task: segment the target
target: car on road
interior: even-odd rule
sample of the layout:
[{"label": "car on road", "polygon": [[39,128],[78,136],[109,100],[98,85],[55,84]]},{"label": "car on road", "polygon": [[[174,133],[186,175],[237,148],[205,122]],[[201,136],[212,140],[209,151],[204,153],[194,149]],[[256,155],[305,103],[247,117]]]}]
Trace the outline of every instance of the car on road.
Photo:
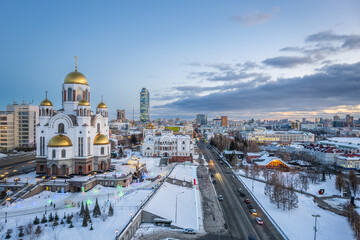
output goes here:
[{"label": "car on road", "polygon": [[249,199],[245,199],[245,203],[250,204],[250,200]]},{"label": "car on road", "polygon": [[211,182],[214,184],[216,184],[216,180],[215,179]]},{"label": "car on road", "polygon": [[213,178],[214,176],[214,174],[209,175]]},{"label": "car on road", "polygon": [[219,195],[218,198],[219,201],[223,201],[223,196],[221,195]]},{"label": "car on road", "polygon": [[230,170],[226,170],[226,174],[230,174],[231,173]]},{"label": "car on road", "polygon": [[251,208],[250,211],[252,215],[257,215],[258,214],[256,210],[257,209]]},{"label": "car on road", "polygon": [[241,197],[245,197],[245,193],[240,189],[242,188],[238,189],[238,191]]},{"label": "car on road", "polygon": [[183,230],[183,233],[190,234],[196,234],[196,231],[193,229],[191,228],[187,228]]},{"label": "car on road", "polygon": [[255,218],[257,219],[255,219],[257,223],[257,224],[262,225],[264,224],[262,219],[258,217]]},{"label": "car on road", "polygon": [[254,237],[250,235],[248,238],[248,240],[256,240],[255,237]]},{"label": "car on road", "polygon": [[248,204],[247,206],[249,209],[253,209],[253,205],[252,204]]},{"label": "car on road", "polygon": [[242,192],[242,188],[238,188],[238,191],[239,193]]},{"label": "car on road", "polygon": [[223,161],[220,161],[220,164],[223,165]]}]

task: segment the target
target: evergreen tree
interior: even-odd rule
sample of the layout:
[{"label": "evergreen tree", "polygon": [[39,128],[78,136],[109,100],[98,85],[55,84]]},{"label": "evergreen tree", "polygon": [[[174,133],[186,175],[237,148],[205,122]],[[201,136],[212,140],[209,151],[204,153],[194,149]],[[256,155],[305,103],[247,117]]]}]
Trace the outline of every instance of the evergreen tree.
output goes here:
[{"label": "evergreen tree", "polygon": [[64,216],[63,219],[66,219],[66,216],[64,212]]},{"label": "evergreen tree", "polygon": [[5,239],[10,239],[11,237],[12,229],[8,229],[6,233]]},{"label": "evergreen tree", "polygon": [[89,209],[87,204],[86,203],[85,214],[87,222],[92,223]]},{"label": "evergreen tree", "polygon": [[84,204],[85,203],[81,202],[81,206],[80,215],[82,218],[84,215],[85,209],[84,208]]},{"label": "evergreen tree", "polygon": [[49,222],[51,222],[55,219],[54,218],[52,214],[52,212],[50,212],[49,218]]},{"label": "evergreen tree", "polygon": [[56,211],[54,219],[56,220],[54,221],[58,221],[59,219],[59,217]]},{"label": "evergreen tree", "polygon": [[54,227],[58,226],[58,221],[55,220],[53,224]]},{"label": "evergreen tree", "polygon": [[42,231],[40,226],[37,226],[36,231],[35,229],[35,233],[38,237],[40,235]]},{"label": "evergreen tree", "polygon": [[62,218],[60,224],[64,224],[64,222]]},{"label": "evergreen tree", "polygon": [[40,223],[40,219],[36,216],[33,222],[34,225],[38,225]]},{"label": "evergreen tree", "polygon": [[73,228],[74,227],[72,223],[72,221],[70,221],[70,225],[69,228]]},{"label": "evergreen tree", "polygon": [[82,225],[83,227],[87,227],[88,226],[87,222],[87,219],[86,214],[83,218],[83,222]]},{"label": "evergreen tree", "polygon": [[91,223],[91,227],[90,230],[93,230],[93,227]]},{"label": "evergreen tree", "polygon": [[23,229],[25,227],[22,226],[20,226],[18,227],[19,233],[18,237],[23,237],[24,236]]},{"label": "evergreen tree", "polygon": [[97,217],[101,215],[100,207],[99,206],[97,198],[96,201],[95,206],[93,212],[93,217],[97,218]]},{"label": "evergreen tree", "polygon": [[113,208],[111,204],[110,204],[108,212],[108,216],[113,216]]},{"label": "evergreen tree", "polygon": [[71,216],[69,214],[66,219],[66,223],[69,224],[73,221],[71,221]]},{"label": "evergreen tree", "polygon": [[47,219],[44,213],[42,220],[41,219],[41,223],[46,223],[47,221]]}]

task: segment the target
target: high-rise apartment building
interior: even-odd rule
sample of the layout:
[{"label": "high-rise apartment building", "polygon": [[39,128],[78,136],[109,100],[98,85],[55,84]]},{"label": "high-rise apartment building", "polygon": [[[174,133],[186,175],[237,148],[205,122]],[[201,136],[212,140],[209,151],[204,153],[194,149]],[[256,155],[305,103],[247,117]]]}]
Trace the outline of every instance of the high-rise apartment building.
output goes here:
[{"label": "high-rise apartment building", "polygon": [[7,106],[7,111],[14,112],[14,125],[15,147],[32,147],[36,145],[36,126],[39,121],[39,107],[34,105],[28,104],[24,102],[19,105],[15,103]]},{"label": "high-rise apartment building", "polygon": [[149,117],[150,99],[150,95],[149,91],[145,88],[142,88],[141,92],[140,93],[140,120],[142,123],[146,123],[149,121]]},{"label": "high-rise apartment building", "polygon": [[207,115],[205,114],[198,114],[196,118],[197,125],[207,125]]},{"label": "high-rise apartment building", "polygon": [[38,123],[39,107],[24,102],[20,104],[15,103],[11,105],[8,105],[6,111],[0,112],[0,148],[3,148],[5,150],[10,150],[16,147],[34,147],[36,144],[36,126]]},{"label": "high-rise apartment building", "polygon": [[14,112],[0,111],[0,150],[4,150],[5,151],[10,150],[15,148],[14,124]]},{"label": "high-rise apartment building", "polygon": [[125,110],[117,109],[117,120],[123,122],[125,122]]},{"label": "high-rise apartment building", "polygon": [[226,116],[221,116],[221,120],[223,128],[224,127],[228,127],[228,117]]}]

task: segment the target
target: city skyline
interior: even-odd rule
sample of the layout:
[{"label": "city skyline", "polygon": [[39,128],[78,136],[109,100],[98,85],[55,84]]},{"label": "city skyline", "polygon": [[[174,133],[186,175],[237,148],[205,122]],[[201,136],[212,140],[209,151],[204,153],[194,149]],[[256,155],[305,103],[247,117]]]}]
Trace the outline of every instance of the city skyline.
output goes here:
[{"label": "city skyline", "polygon": [[[24,1],[15,2],[3,1],[0,5],[0,25],[4,36],[0,41],[2,53],[0,57],[1,71],[0,109],[4,109],[14,100],[34,100],[34,104],[38,105],[48,90],[50,99],[54,99],[54,106],[60,109],[59,94],[56,90],[60,86],[66,74],[74,69],[74,55],[79,56],[79,71],[85,74],[91,85],[100,90],[91,96],[91,101],[99,102],[101,93],[109,106],[110,117],[115,119],[117,107],[132,113],[132,107],[139,106],[138,91],[146,85],[152,94],[151,114],[153,119],[179,117],[193,120],[198,113],[205,113],[209,116],[225,115],[232,119],[276,119],[287,118],[292,119],[326,117],[349,114],[360,117],[360,99],[356,91],[359,87],[360,63],[357,57],[360,47],[359,17],[356,11],[360,7],[357,1],[333,1],[328,5],[326,1],[293,3],[269,1],[262,1],[258,3],[239,3],[235,1],[217,2],[199,1],[195,3],[163,2],[137,4],[112,2],[100,5],[94,2],[71,2],[34,4]],[[135,118],[139,118],[139,109],[135,108]],[[69,17],[63,17],[65,11]]]}]

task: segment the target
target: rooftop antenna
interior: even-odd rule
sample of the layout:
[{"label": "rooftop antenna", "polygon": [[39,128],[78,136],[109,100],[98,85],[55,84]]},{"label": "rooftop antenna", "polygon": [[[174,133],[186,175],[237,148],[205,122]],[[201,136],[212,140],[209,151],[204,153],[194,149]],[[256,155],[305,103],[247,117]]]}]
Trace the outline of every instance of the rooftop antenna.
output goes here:
[{"label": "rooftop antenna", "polygon": [[76,56],[74,57],[75,61],[75,72],[77,72],[77,65],[78,57]]},{"label": "rooftop antenna", "polygon": [[134,125],[134,106],[133,108],[133,127]]}]

